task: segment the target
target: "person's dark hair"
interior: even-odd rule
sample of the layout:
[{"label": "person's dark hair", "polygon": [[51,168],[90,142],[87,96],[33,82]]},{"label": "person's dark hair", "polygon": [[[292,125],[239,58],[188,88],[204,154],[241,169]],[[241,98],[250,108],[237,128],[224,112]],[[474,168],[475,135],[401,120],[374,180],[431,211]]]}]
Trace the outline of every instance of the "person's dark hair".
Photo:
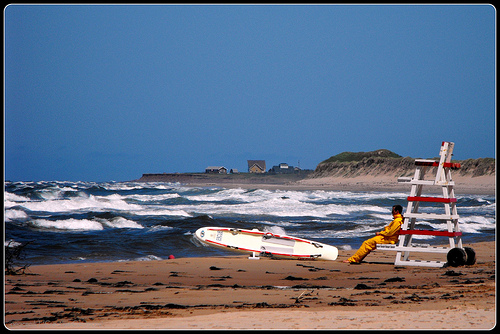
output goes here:
[{"label": "person's dark hair", "polygon": [[393,208],[394,210],[401,214],[402,214],[403,209],[401,205],[394,205]]}]

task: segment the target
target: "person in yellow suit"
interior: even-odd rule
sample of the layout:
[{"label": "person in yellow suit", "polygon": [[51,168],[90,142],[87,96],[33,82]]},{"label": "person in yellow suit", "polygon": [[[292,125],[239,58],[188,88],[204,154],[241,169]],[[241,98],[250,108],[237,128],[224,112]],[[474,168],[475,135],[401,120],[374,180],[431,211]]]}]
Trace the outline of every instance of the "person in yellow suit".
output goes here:
[{"label": "person in yellow suit", "polygon": [[343,262],[348,263],[355,264],[359,264],[372,250],[376,249],[376,244],[395,244],[398,240],[400,229],[403,223],[402,209],[402,205],[396,205],[392,207],[393,221],[385,227],[383,231],[376,233],[376,236],[363,242],[363,243],[357,252],[351,257]]}]

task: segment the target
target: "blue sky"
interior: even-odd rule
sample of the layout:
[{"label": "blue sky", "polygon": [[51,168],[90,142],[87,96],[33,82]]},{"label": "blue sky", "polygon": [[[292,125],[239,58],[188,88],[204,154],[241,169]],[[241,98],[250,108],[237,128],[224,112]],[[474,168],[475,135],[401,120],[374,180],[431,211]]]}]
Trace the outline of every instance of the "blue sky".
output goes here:
[{"label": "blue sky", "polygon": [[144,173],[183,172],[203,172],[205,167],[217,165],[246,171],[248,159],[264,159],[269,167],[284,162],[313,170],[319,162],[344,151],[369,151],[384,148],[404,156],[427,158],[438,156],[441,141],[455,141],[454,159],[496,157],[495,7],[488,5],[137,5],[11,5],[4,9],[5,35],[4,54],[5,179],[16,181],[62,180],[83,181],[123,181],[137,179]]}]

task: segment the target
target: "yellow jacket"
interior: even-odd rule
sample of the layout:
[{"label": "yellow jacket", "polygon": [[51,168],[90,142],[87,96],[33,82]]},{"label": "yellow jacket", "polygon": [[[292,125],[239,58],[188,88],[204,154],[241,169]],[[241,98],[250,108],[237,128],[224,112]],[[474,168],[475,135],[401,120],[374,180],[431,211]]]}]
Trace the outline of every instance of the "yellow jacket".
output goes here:
[{"label": "yellow jacket", "polygon": [[397,241],[399,236],[399,232],[401,227],[403,223],[403,218],[401,214],[396,214],[393,221],[388,225],[384,228],[384,230],[380,232],[380,235],[385,236],[383,237],[387,240]]}]

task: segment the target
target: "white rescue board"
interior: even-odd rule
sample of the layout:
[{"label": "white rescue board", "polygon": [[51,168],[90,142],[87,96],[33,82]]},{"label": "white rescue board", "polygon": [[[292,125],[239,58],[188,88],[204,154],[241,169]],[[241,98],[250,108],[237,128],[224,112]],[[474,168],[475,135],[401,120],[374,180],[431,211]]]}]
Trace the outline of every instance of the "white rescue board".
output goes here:
[{"label": "white rescue board", "polygon": [[338,249],[333,246],[305,239],[285,235],[281,235],[260,231],[256,229],[251,230],[220,227],[204,227],[199,229],[195,233],[195,237],[201,242],[207,245],[211,246],[239,252],[259,254],[263,256],[284,257],[288,258],[305,259],[336,260],[338,255]]}]

